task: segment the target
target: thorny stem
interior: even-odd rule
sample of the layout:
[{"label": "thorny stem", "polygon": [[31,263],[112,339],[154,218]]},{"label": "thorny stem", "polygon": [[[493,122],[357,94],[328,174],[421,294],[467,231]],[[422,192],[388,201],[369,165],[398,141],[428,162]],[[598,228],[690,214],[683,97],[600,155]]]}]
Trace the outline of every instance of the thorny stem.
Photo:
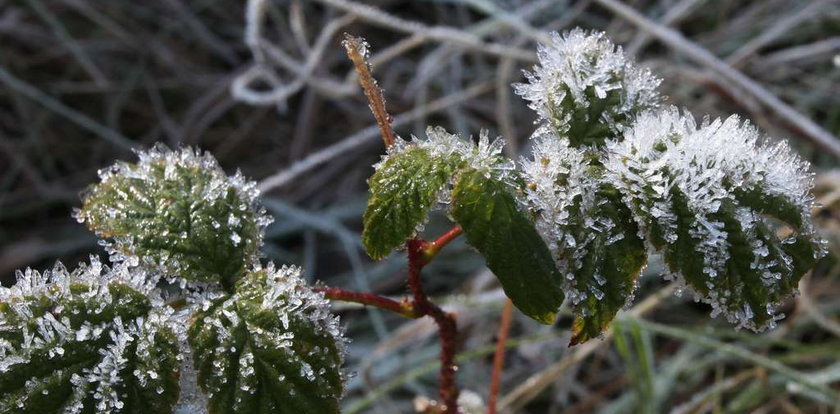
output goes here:
[{"label": "thorny stem", "polygon": [[338,300],[366,305],[390,311],[411,319],[415,319],[424,315],[419,313],[413,303],[405,299],[399,302],[394,300],[371,293],[348,291],[340,288],[330,287],[315,287],[313,290],[324,293],[326,298],[333,300]]},{"label": "thorny stem", "polygon": [[353,63],[358,76],[359,83],[363,89],[379,128],[386,148],[390,147],[395,141],[395,134],[391,125],[392,119],[391,115],[387,113],[384,97],[382,91],[379,87],[377,82],[372,76],[367,58],[367,46],[364,40],[345,33],[345,38],[342,44],[345,48],[348,56]]},{"label": "thorny stem", "polygon": [[454,414],[458,412],[457,402],[459,391],[455,382],[456,367],[455,362],[457,327],[454,315],[445,312],[438,306],[429,300],[422,286],[421,275],[422,268],[427,264],[426,251],[432,243],[419,239],[409,239],[406,243],[408,252],[409,268],[409,277],[408,284],[413,294],[415,307],[421,314],[431,316],[438,325],[441,344],[441,367],[439,377],[439,397],[443,406],[438,407],[443,414]]},{"label": "thorny stem", "polygon": [[507,339],[509,331],[512,311],[512,301],[506,298],[504,309],[502,313],[501,322],[497,337],[497,343],[493,363],[493,368],[490,386],[487,410],[487,414],[496,414],[496,401],[499,390],[501,374],[504,364],[504,357]]},{"label": "thorny stem", "polygon": [[[457,369],[455,363],[457,325],[454,315],[444,312],[440,307],[429,300],[422,286],[421,275],[422,268],[434,258],[441,248],[459,236],[462,232],[461,226],[456,226],[431,243],[421,239],[407,239],[406,246],[408,251],[409,271],[408,285],[413,295],[413,302],[398,302],[372,294],[351,292],[333,288],[321,288],[327,298],[366,304],[395,312],[411,318],[416,318],[427,315],[433,318],[438,327],[441,344],[441,367],[439,379],[439,395],[441,406],[435,407],[436,411],[445,414],[458,414],[457,400],[459,391],[455,382],[455,373]],[[386,109],[384,97],[376,81],[371,74],[370,65],[367,59],[368,49],[364,40],[345,33],[345,38],[342,43],[359,76],[359,82],[367,98],[383,139],[384,145],[388,148],[395,143],[395,134],[392,127],[392,118]]]}]

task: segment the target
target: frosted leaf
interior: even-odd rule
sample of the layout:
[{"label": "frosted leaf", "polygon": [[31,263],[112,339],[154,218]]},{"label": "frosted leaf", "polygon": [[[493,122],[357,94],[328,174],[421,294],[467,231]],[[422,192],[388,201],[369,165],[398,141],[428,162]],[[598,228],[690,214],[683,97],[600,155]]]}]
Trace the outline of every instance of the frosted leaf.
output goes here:
[{"label": "frosted leaf", "polygon": [[[712,305],[714,314],[723,314],[734,324],[755,330],[762,330],[775,322],[774,316],[754,309],[771,307],[789,295],[803,273],[824,255],[824,249],[810,222],[810,213],[814,203],[810,191],[813,185],[807,163],[791,152],[786,143],[769,143],[754,127],[735,116],[722,120],[706,121],[699,126],[690,115],[682,114],[674,107],[661,112],[643,114],[633,126],[625,131],[623,140],[610,142],[607,147],[605,179],[619,190],[652,248],[663,251],[666,262],[674,273],[679,273],[698,298]],[[778,240],[768,216],[791,226],[794,233],[788,244]]]},{"label": "frosted leaf", "polygon": [[640,112],[658,106],[660,99],[657,88],[661,80],[652,75],[649,70],[637,67],[624,54],[621,48],[616,46],[601,32],[585,32],[579,28],[563,34],[552,33],[550,42],[539,47],[538,52],[539,66],[535,67],[534,72],[525,72],[528,83],[514,85],[515,91],[529,102],[529,106],[534,109],[550,131],[569,139],[573,146],[600,144],[606,139],[615,137]]},{"label": "frosted leaf", "polygon": [[90,412],[115,413],[145,409],[163,413],[170,413],[178,393],[177,346],[175,336],[167,322],[171,311],[161,307],[149,279],[139,270],[118,263],[112,270],[92,258],[91,263],[69,273],[61,264],[50,271],[38,272],[30,269],[18,273],[18,282],[10,288],[0,288],[0,412]]},{"label": "frosted leaf", "polygon": [[99,172],[101,182],[91,187],[83,197],[83,207],[76,212],[77,219],[101,236],[111,240],[106,246],[112,255],[112,260],[129,261],[191,281],[217,282],[229,287],[257,258],[264,228],[272,221],[259,204],[256,183],[245,179],[240,172],[228,177],[211,154],[187,148],[172,151],[161,144],[138,154],[139,162],[132,164],[120,162]]},{"label": "frosted leaf", "polygon": [[365,228],[362,237],[366,251],[373,259],[380,259],[404,244],[405,239],[413,237],[425,225],[429,210],[440,204],[449,204],[453,185],[460,171],[471,169],[481,170],[503,181],[512,180],[516,173],[514,162],[500,154],[505,143],[500,139],[490,140],[486,131],[481,132],[478,143],[448,133],[441,128],[429,128],[425,139],[415,137],[410,141],[399,139],[388,150],[388,154],[374,167],[376,171],[369,181],[371,195],[364,217]]},{"label": "frosted leaf", "polygon": [[622,203],[618,193],[612,186],[601,181],[602,168],[592,161],[592,154],[582,149],[570,146],[568,141],[544,130],[535,140],[532,158],[523,161],[523,179],[527,182],[522,203],[535,214],[536,227],[552,253],[560,273],[567,275],[563,281],[564,290],[571,301],[575,312],[574,332],[572,344],[583,342],[600,334],[633,294],[636,280],[646,262],[646,252],[630,210]]},{"label": "frosted leaf", "polygon": [[314,292],[304,284],[299,268],[285,266],[279,269],[270,264],[267,268],[256,267],[236,283],[235,293],[218,298],[194,315],[188,333],[198,384],[208,397],[210,412],[282,412],[293,407],[305,412],[337,412],[339,399],[343,389],[343,377],[340,369],[343,362],[345,342],[338,318],[331,314],[328,302],[321,293]]}]

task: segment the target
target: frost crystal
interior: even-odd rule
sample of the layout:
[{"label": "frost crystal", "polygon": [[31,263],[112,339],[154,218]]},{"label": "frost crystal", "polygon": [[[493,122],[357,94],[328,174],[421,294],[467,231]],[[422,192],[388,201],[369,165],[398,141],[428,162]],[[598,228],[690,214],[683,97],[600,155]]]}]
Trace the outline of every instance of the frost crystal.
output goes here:
[{"label": "frost crystal", "polygon": [[139,161],[133,164],[121,162],[100,171],[101,183],[91,187],[84,197],[83,207],[76,212],[77,219],[103,237],[112,238],[114,242],[106,244],[115,260],[124,260],[164,271],[168,275],[200,282],[220,282],[224,285],[231,285],[257,258],[264,229],[272,220],[257,203],[258,193],[255,182],[247,180],[238,172],[229,178],[210,154],[187,148],[173,151],[160,144],[148,151],[138,153]]},{"label": "frost crystal", "polygon": [[[535,136],[532,159],[522,160],[523,177],[528,183],[525,193],[525,205],[537,214],[536,225],[545,242],[558,260],[559,251],[582,248],[583,240],[578,240],[578,235],[570,230],[578,210],[590,210],[593,204],[594,186],[598,183],[586,172],[589,165],[584,151],[570,146],[567,140],[561,139],[547,131],[540,135]],[[565,275],[572,269],[561,269]],[[561,264],[568,263],[562,260]]]},{"label": "frost crystal", "polygon": [[644,246],[632,219],[630,210],[622,204],[616,190],[601,180],[602,171],[595,154],[588,150],[570,146],[569,141],[544,130],[534,137],[535,141],[532,159],[523,161],[523,178],[527,183],[522,202],[535,216],[536,227],[554,257],[558,270],[563,276],[564,289],[574,308],[576,316],[572,343],[578,343],[599,335],[614,316],[632,297],[635,281],[646,261]]},{"label": "frost crystal", "polygon": [[195,315],[188,333],[199,384],[208,395],[211,412],[251,411],[272,412],[290,407],[304,408],[302,412],[336,412],[343,387],[343,380],[340,368],[343,362],[345,342],[338,318],[331,314],[328,302],[321,293],[317,293],[306,287],[300,276],[300,268],[285,266],[279,269],[271,265],[265,268],[255,268],[238,282],[235,294],[217,299]]},{"label": "frost crystal", "polygon": [[[378,169],[387,162],[388,158],[404,152],[410,148],[417,148],[427,152],[435,162],[450,164],[452,172],[461,168],[470,168],[485,171],[501,180],[508,180],[511,173],[515,172],[515,163],[501,154],[505,144],[504,139],[498,138],[491,141],[486,130],[480,132],[478,142],[474,143],[471,139],[464,139],[448,132],[443,127],[427,127],[425,139],[415,137],[410,141],[398,139],[394,146],[390,147],[388,153],[381,162],[374,166]],[[443,186],[437,194],[439,203],[448,205],[451,195],[451,188],[458,176],[451,174],[448,184]]]},{"label": "frost crystal", "polygon": [[[178,392],[175,336],[167,323],[170,310],[153,306],[156,301],[146,295],[154,295],[153,287],[144,274],[121,263],[110,269],[92,258],[90,263],[71,273],[58,263],[53,270],[41,273],[30,269],[18,273],[16,285],[0,290],[0,412],[57,412],[61,410],[71,413],[90,412],[113,413],[136,410],[140,407],[150,408],[157,412],[170,412]],[[72,383],[72,393],[66,388]],[[163,397],[154,391],[159,388]]]},{"label": "frost crystal", "polygon": [[632,121],[633,117],[644,110],[656,107],[660,100],[657,90],[660,80],[651,74],[648,69],[639,68],[626,58],[621,48],[616,46],[600,32],[587,33],[579,28],[562,35],[553,32],[551,42],[538,48],[539,64],[532,73],[526,72],[528,83],[514,85],[516,92],[530,102],[529,106],[536,111],[542,122],[556,134],[569,138],[572,145],[598,144],[614,136]]},{"label": "frost crystal", "polygon": [[[641,115],[634,126],[625,131],[624,140],[610,142],[607,147],[605,179],[620,190],[627,205],[632,208],[637,222],[653,248],[663,250],[671,270],[694,290],[697,297],[712,304],[714,314],[722,313],[733,323],[755,330],[761,330],[774,324],[773,310],[778,302],[789,294],[804,271],[825,252],[810,222],[810,212],[814,205],[810,190],[814,184],[807,163],[793,153],[785,143],[768,143],[754,127],[734,116],[724,120],[705,121],[699,127],[690,115],[681,114],[675,107],[660,112]],[[794,234],[780,241],[776,236],[772,224],[766,217],[772,217],[790,226]]]}]

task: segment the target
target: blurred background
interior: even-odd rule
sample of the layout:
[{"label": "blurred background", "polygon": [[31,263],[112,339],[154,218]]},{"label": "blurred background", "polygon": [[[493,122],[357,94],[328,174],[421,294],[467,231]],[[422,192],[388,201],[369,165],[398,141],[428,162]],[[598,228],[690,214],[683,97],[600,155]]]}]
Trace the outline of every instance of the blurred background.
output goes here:
[{"label": "blurred background", "polygon": [[[0,0],[0,281],[7,287],[20,267],[49,268],[57,259],[71,265],[103,251],[92,235],[70,217],[82,190],[97,179],[96,171],[160,140],[171,146],[192,145],[212,152],[230,174],[238,169],[259,182],[275,222],[267,231],[267,260],[304,265],[308,280],[399,297],[406,293],[404,253],[373,263],[362,251],[358,234],[367,197],[366,182],[384,147],[340,42],[343,31],[366,37],[372,48],[371,62],[401,136],[422,135],[426,125],[440,125],[458,134],[477,136],[481,128],[506,138],[508,155],[526,154],[535,116],[510,89],[535,62],[535,46],[550,31],[579,27],[603,30],[628,53],[665,79],[661,89],[671,104],[687,107],[698,117],[741,114],[773,137],[785,138],[814,165],[820,209],[814,213],[832,252],[800,285],[801,294],[782,307],[787,316],[775,330],[758,335],[733,329],[723,321],[708,318],[709,307],[672,294],[673,287],[661,278],[662,266],[655,258],[642,277],[635,305],[622,313],[605,338],[568,349],[570,317],[566,309],[555,326],[541,326],[515,311],[500,395],[502,413],[831,413],[840,411],[840,286],[838,261],[840,224],[840,2],[836,0],[422,0],[251,0]],[[353,373],[344,402],[346,413],[410,413],[423,397],[435,398],[437,343],[435,327],[427,320],[408,321],[380,312],[336,304],[352,340],[347,370]],[[479,256],[459,240],[424,272],[429,292],[458,316],[461,348],[459,382],[478,413],[487,391],[503,295]],[[429,235],[441,234],[450,224],[438,213],[425,229]]]}]

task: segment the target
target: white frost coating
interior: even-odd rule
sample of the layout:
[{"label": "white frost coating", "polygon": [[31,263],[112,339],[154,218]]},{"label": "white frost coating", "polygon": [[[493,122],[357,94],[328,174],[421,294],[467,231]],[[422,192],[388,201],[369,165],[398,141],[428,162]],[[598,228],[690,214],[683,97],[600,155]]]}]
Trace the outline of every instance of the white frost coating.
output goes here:
[{"label": "white frost coating", "polygon": [[633,62],[626,58],[621,47],[617,47],[601,32],[587,32],[577,28],[564,34],[552,33],[552,41],[538,48],[539,66],[535,67],[534,72],[525,72],[528,83],[514,84],[515,92],[530,102],[529,106],[558,133],[562,134],[568,131],[572,113],[559,110],[563,101],[569,98],[576,109],[588,108],[596,101],[606,99],[611,91],[618,92],[618,102],[608,106],[597,121],[608,125],[614,133],[622,129],[621,118],[643,109],[655,108],[660,100],[657,88],[661,80],[651,74],[648,69],[636,67]]},{"label": "white frost coating", "polygon": [[[302,277],[302,268],[295,266],[282,266],[278,270],[272,262],[265,267],[265,282],[268,289],[264,294],[261,306],[263,309],[279,315],[305,315],[317,332],[324,333],[330,336],[340,349],[340,354],[344,357],[346,341],[339,317],[333,314],[330,309],[330,301],[325,298],[323,293],[310,289]],[[254,269],[254,273],[260,271],[259,266]]]},{"label": "white frost coating", "polygon": [[434,159],[443,159],[453,156],[475,169],[507,171],[515,169],[515,164],[501,154],[505,144],[503,139],[498,138],[491,141],[486,130],[480,131],[478,143],[474,143],[471,139],[464,139],[448,132],[443,127],[427,127],[425,139],[414,136],[408,141],[398,138],[394,144],[388,149],[388,153],[379,164],[375,165],[375,169],[382,165],[389,157],[402,152],[413,146],[426,149]]},{"label": "white frost coating", "polygon": [[[213,396],[227,386],[227,379],[231,374],[230,358],[221,356],[228,354],[236,356],[238,369],[234,374],[240,390],[253,395],[259,390],[261,378],[257,375],[256,368],[259,364],[253,351],[267,350],[283,352],[289,365],[299,367],[300,377],[315,383],[314,387],[328,393],[328,388],[321,382],[327,380],[321,377],[326,371],[315,372],[308,361],[316,360],[336,364],[331,368],[340,373],[346,351],[346,340],[338,317],[330,312],[330,303],[321,292],[317,292],[308,287],[301,276],[301,268],[293,266],[275,267],[271,262],[265,267],[256,264],[240,283],[236,293],[218,305],[213,312],[204,316],[204,330],[210,330],[217,339],[215,349],[209,350],[213,355],[213,377],[220,381],[207,385],[207,396],[202,395],[192,379],[182,392],[182,401],[178,403],[181,411],[186,410],[200,401]],[[310,333],[329,338],[336,346],[338,361],[332,361],[331,352],[318,346],[308,349],[301,347],[295,331],[304,325]],[[278,317],[281,322],[268,329],[252,320],[254,309],[241,313],[250,304],[258,304],[259,312]],[[249,349],[237,349],[233,346],[235,335],[243,329],[247,331]],[[194,369],[187,369],[186,376],[195,376]],[[286,377],[281,375],[276,380],[282,383]],[[241,400],[233,400],[234,407],[240,404]],[[249,279],[253,277],[261,277],[260,281]]]},{"label": "white frost coating", "polygon": [[[40,272],[29,269],[17,273],[17,283],[9,288],[0,288],[0,302],[8,304],[10,312],[0,312],[0,332],[23,331],[23,341],[17,346],[6,340],[0,341],[0,375],[22,364],[27,364],[45,352],[49,359],[58,359],[64,355],[66,347],[77,342],[108,338],[104,346],[96,351],[100,358],[68,379],[75,387],[64,412],[75,413],[83,409],[83,399],[93,396],[96,412],[106,413],[119,412],[124,406],[124,396],[118,392],[118,387],[127,380],[119,375],[129,358],[134,361],[133,375],[141,386],[158,384],[161,377],[161,370],[159,358],[153,354],[158,346],[154,336],[163,329],[169,329],[168,321],[172,309],[157,305],[147,315],[131,320],[123,320],[119,315],[110,321],[94,324],[87,321],[72,323],[64,305],[71,299],[100,305],[91,311],[98,314],[111,305],[119,306],[108,287],[113,283],[127,285],[148,296],[153,304],[161,305],[159,292],[155,291],[154,280],[138,269],[131,269],[124,263],[117,264],[112,268],[102,265],[96,257],[91,256],[89,265],[82,265],[71,273],[59,262],[52,270]],[[6,398],[0,397],[0,411],[6,412],[11,407],[24,407],[28,393]],[[43,383],[43,379],[34,377],[27,381],[24,389],[29,390]],[[35,316],[46,303],[54,304],[42,316]],[[31,331],[27,326],[35,326]]]},{"label": "white frost coating", "polygon": [[[255,181],[249,180],[239,171],[228,177],[211,153],[187,147],[173,151],[163,144],[157,144],[150,149],[136,152],[139,161],[132,163],[120,161],[109,167],[99,170],[100,188],[120,177],[149,182],[148,193],[143,193],[132,187],[121,189],[117,185],[117,199],[112,201],[105,212],[111,219],[128,222],[135,222],[139,233],[114,238],[113,242],[99,241],[108,251],[112,262],[128,262],[135,266],[143,263],[146,267],[164,270],[170,275],[177,275],[184,266],[174,254],[164,250],[153,256],[138,257],[133,248],[135,241],[148,236],[147,232],[160,232],[154,223],[160,220],[159,215],[170,215],[176,209],[166,205],[156,205],[157,193],[164,191],[164,184],[156,174],[163,165],[163,180],[182,180],[186,171],[196,171],[195,176],[209,177],[209,181],[204,186],[195,186],[189,196],[197,204],[189,206],[189,211],[199,211],[204,206],[226,198],[229,190],[233,189],[237,194],[239,203],[228,217],[212,217],[208,215],[191,215],[192,227],[205,226],[219,230],[224,223],[231,234],[229,241],[233,246],[238,246],[246,235],[236,232],[241,225],[241,213],[253,210],[258,242],[254,249],[256,253],[262,244],[263,231],[274,220],[259,203],[260,192]],[[100,212],[75,209],[74,216],[80,223],[94,222],[92,215]],[[186,231],[176,236],[186,241],[192,236]],[[143,209],[153,214],[137,215],[138,209]],[[163,234],[154,234],[164,238],[170,235],[168,230],[163,230]],[[258,261],[255,253],[248,263]]]},{"label": "white frost coating", "polygon": [[[521,201],[528,210],[536,213],[536,228],[552,254],[560,272],[564,277],[564,291],[575,306],[591,296],[601,301],[604,297],[604,286],[607,282],[597,268],[593,275],[593,280],[584,282],[576,280],[587,256],[596,253],[596,249],[606,249],[623,238],[622,225],[597,212],[601,204],[608,201],[595,196],[601,181],[589,171],[591,154],[583,149],[570,146],[568,140],[543,130],[535,139],[532,158],[522,160],[523,178],[528,184]],[[581,312],[586,313],[586,309],[582,307]]]},{"label": "white frost coating", "polygon": [[[517,167],[514,162],[502,154],[505,143],[503,139],[499,138],[491,140],[486,130],[480,131],[478,143],[474,143],[471,139],[465,139],[450,133],[441,127],[428,127],[426,131],[426,138],[419,138],[414,135],[410,141],[398,137],[393,145],[389,147],[387,153],[380,162],[373,166],[377,170],[382,167],[389,158],[405,151],[409,148],[415,147],[425,149],[434,160],[444,162],[451,159],[455,159],[466,167],[470,167],[477,170],[485,171],[486,175],[491,175],[497,180],[510,182]],[[437,198],[438,206],[450,204],[451,198],[451,192],[457,177],[453,176],[448,184],[444,186],[438,191]],[[422,221],[416,228],[417,233],[422,232],[426,221]]]},{"label": "white frost coating", "polygon": [[535,137],[532,159],[522,159],[523,178],[529,183],[525,193],[524,203],[530,210],[538,213],[537,228],[550,250],[558,260],[558,253],[569,248],[577,248],[579,244],[575,234],[566,232],[569,227],[574,224],[569,221],[585,204],[591,205],[594,181],[586,172],[588,165],[583,150],[569,146],[568,141],[548,132]]},{"label": "white frost coating", "polygon": [[[110,282],[118,282],[129,286],[155,300],[158,293],[155,288],[157,280],[141,269],[134,269],[123,263],[118,263],[110,267],[102,264],[98,257],[91,255],[89,264],[80,263],[79,267],[70,273],[62,263],[57,262],[52,269],[41,272],[28,268],[24,271],[16,270],[16,283],[10,287],[0,287],[0,302],[9,302],[13,307],[20,303],[19,298],[26,296],[44,296],[49,298],[58,299],[68,296],[70,292],[70,285],[79,283],[89,285],[89,290],[81,294],[83,298],[92,298],[101,297],[100,303],[107,304],[111,297],[107,287]],[[26,312],[26,307],[14,310],[21,312]]]},{"label": "white frost coating", "polygon": [[[677,239],[672,189],[679,190],[694,221],[688,234],[700,241],[694,250],[704,260],[704,270],[711,293],[705,297],[693,291],[696,297],[713,305],[713,315],[724,314],[731,323],[755,330],[763,330],[767,326],[755,326],[752,319],[756,312],[772,312],[773,304],[766,310],[744,309],[729,311],[743,286],[734,286],[726,290],[716,285],[721,281],[715,279],[727,272],[729,245],[723,223],[714,218],[724,202],[731,201],[738,206],[735,191],[760,193],[780,197],[795,207],[801,223],[798,233],[807,238],[815,238],[809,215],[815,203],[810,191],[813,186],[813,179],[806,162],[792,152],[786,143],[769,143],[753,126],[734,115],[724,120],[705,121],[698,126],[693,117],[672,107],[657,113],[647,113],[640,116],[632,127],[625,130],[623,141],[608,141],[604,163],[606,169],[605,180],[620,190],[627,204],[633,211],[642,232],[648,234],[648,223],[655,223],[662,230],[665,243],[673,244]],[[762,271],[762,282],[771,289],[783,275],[770,269],[779,266],[789,269],[792,259],[782,251],[766,245],[756,236],[757,227],[767,224],[759,212],[739,206],[734,214],[751,245],[753,257],[751,267]],[[682,275],[674,274],[674,278],[682,281]],[[725,291],[722,296],[715,291]]]}]

